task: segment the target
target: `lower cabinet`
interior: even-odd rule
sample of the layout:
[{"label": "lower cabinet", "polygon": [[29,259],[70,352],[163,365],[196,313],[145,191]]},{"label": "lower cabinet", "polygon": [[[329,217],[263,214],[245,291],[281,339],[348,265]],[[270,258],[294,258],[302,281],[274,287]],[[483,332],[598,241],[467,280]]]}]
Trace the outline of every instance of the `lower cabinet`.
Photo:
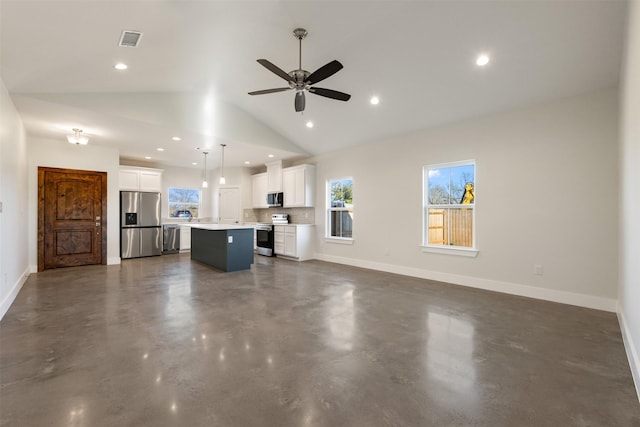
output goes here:
[{"label": "lower cabinet", "polygon": [[180,225],[180,252],[190,252],[191,248],[191,227],[187,225]]},{"label": "lower cabinet", "polygon": [[308,260],[313,258],[313,225],[274,225],[274,251],[276,255],[294,259],[301,261]]}]

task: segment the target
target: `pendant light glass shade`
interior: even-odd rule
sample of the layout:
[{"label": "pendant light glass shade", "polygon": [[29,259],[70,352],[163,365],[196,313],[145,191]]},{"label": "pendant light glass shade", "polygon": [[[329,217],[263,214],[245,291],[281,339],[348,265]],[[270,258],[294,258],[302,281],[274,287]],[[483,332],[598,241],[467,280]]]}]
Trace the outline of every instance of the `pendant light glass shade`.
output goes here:
[{"label": "pendant light glass shade", "polygon": [[73,135],[67,135],[68,142],[72,144],[82,145],[86,145],[88,142],[89,138],[83,135],[81,135],[82,131],[81,129],[76,128],[72,129],[74,133]]},{"label": "pendant light glass shade", "polygon": [[227,144],[220,144],[222,148],[221,165],[221,175],[219,181],[220,184],[222,185],[226,184],[226,180],[224,176],[224,152],[226,145]]},{"label": "pendant light glass shade", "polygon": [[208,188],[207,175],[206,160],[208,152],[203,152],[204,156],[204,166],[203,175],[202,188]]}]

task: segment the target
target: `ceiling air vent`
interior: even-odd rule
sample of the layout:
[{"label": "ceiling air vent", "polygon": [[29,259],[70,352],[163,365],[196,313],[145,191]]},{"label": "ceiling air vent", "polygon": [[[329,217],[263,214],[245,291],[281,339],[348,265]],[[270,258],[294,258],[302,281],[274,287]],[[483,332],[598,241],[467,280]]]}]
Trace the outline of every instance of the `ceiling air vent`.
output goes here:
[{"label": "ceiling air vent", "polygon": [[118,45],[121,47],[137,47],[139,41],[143,34],[142,32],[135,31],[123,30]]}]

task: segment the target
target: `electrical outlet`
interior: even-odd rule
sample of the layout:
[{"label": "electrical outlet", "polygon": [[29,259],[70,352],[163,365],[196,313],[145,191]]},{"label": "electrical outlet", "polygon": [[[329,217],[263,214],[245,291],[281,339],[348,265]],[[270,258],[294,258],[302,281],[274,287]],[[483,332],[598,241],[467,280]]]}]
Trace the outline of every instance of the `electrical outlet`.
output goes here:
[{"label": "electrical outlet", "polygon": [[534,274],[537,275],[542,276],[543,274],[543,266],[539,264],[535,264],[534,267]]}]

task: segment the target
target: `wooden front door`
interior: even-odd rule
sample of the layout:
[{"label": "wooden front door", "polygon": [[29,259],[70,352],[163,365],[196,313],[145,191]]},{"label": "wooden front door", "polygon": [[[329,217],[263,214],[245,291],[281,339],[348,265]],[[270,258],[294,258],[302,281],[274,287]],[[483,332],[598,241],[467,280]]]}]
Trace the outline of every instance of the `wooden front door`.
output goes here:
[{"label": "wooden front door", "polygon": [[106,264],[106,250],[107,176],[106,172],[98,172],[40,167],[38,171],[38,271],[55,268],[97,264]]}]

